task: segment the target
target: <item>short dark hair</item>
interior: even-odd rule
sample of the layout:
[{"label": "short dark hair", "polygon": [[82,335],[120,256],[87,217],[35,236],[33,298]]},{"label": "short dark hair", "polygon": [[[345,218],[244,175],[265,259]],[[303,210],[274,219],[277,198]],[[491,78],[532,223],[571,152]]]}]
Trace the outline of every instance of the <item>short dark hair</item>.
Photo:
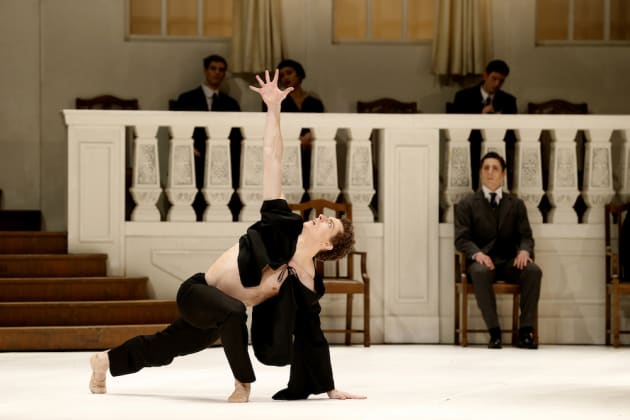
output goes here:
[{"label": "short dark hair", "polygon": [[305,77],[305,71],[302,65],[298,62],[294,60],[288,59],[284,59],[277,65],[277,69],[280,70],[280,69],[285,67],[289,67],[293,68],[300,79],[302,81]]},{"label": "short dark hair", "polygon": [[203,62],[204,68],[205,69],[207,70],[209,66],[212,62],[220,62],[224,64],[227,71],[228,66],[227,62],[225,58],[219,55],[215,54],[214,54],[204,58]]},{"label": "short dark hair", "polygon": [[493,72],[496,72],[501,74],[505,76],[508,76],[510,71],[509,67],[505,61],[496,59],[489,62],[486,67],[486,73],[489,74]]},{"label": "short dark hair", "polygon": [[495,159],[499,161],[502,168],[502,171],[505,171],[506,167],[507,167],[505,159],[500,155],[497,152],[491,151],[485,154],[481,159],[480,164],[480,168],[482,168],[485,160],[488,159]]},{"label": "short dark hair", "polygon": [[341,217],[340,221],[341,221],[343,228],[343,232],[338,233],[331,241],[333,246],[331,250],[319,252],[316,256],[316,258],[323,261],[336,260],[344,257],[353,249],[355,241],[354,238],[354,232],[352,223],[347,217]]}]

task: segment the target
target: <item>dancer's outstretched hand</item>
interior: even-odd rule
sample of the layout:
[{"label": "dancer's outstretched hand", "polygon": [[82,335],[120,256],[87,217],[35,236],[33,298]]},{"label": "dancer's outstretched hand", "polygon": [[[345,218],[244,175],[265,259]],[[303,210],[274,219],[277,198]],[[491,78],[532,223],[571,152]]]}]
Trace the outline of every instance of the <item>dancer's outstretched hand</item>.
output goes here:
[{"label": "dancer's outstretched hand", "polygon": [[251,90],[260,94],[263,100],[268,107],[275,105],[280,104],[293,89],[292,87],[282,90],[278,88],[278,80],[279,70],[276,69],[272,80],[270,80],[269,70],[265,70],[265,81],[262,80],[258,74],[256,77],[260,87],[256,87],[251,85],[249,87]]}]

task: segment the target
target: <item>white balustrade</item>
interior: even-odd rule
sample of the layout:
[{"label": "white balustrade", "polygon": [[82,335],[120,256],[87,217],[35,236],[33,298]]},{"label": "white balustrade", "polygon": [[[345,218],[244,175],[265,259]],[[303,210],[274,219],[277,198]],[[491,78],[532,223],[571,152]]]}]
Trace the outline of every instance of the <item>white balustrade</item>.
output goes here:
[{"label": "white balustrade", "polygon": [[156,205],[162,192],[158,153],[157,135],[158,125],[150,126],[136,126],[135,129],[137,136],[134,140],[134,155],[133,178],[132,184],[130,192],[137,206],[133,210],[131,216],[131,221],[160,221],[160,213]]},{"label": "white balustrade", "polygon": [[466,195],[472,192],[471,164],[468,138],[471,132],[470,128],[450,128],[446,130],[447,146],[446,152],[447,178],[445,196],[448,207],[445,219],[448,222],[453,222],[454,215],[453,211],[454,205],[462,199]]},{"label": "white balustrade", "polygon": [[372,131],[372,127],[359,127],[353,126],[349,131],[350,135],[346,158],[346,178],[343,193],[347,201],[353,204],[353,220],[359,222],[374,221],[374,216],[369,206],[375,192],[373,178],[373,167],[370,135]]},{"label": "white balustrade", "polygon": [[[627,144],[630,122],[627,116],[492,115],[488,116],[432,114],[396,115],[362,114],[283,114],[285,149],[283,188],[294,198],[302,193],[299,135],[300,127],[310,127],[314,135],[309,195],[319,198],[336,197],[339,187],[353,208],[357,249],[368,251],[371,282],[373,342],[452,342],[452,274],[453,243],[452,206],[472,190],[469,138],[471,130],[480,129],[485,136],[485,150],[504,150],[503,135],[508,129],[517,132],[513,192],[526,202],[536,241],[536,257],[546,277],[539,310],[542,339],[546,343],[603,343],[603,284],[592,279],[603,271],[603,228],[600,217],[604,205],[612,199],[630,200],[630,151]],[[264,121],[263,113],[64,110],[68,131],[68,251],[73,252],[102,252],[108,255],[108,275],[148,275],[154,298],[172,298],[182,280],[196,269],[202,270],[237,240],[248,224],[231,222],[225,209],[231,190],[228,127],[242,127],[241,183],[237,192],[245,206],[239,220],[257,221],[262,200],[262,141]],[[203,222],[196,223],[191,204],[196,193],[192,134],[194,127],[205,127],[209,135],[203,192],[210,205]],[[124,221],[125,128],[135,127],[133,193],[137,205],[130,221]],[[553,207],[543,224],[537,208],[543,193],[539,136],[544,129],[552,134],[548,194]],[[379,134],[378,160],[379,215],[377,224],[368,205],[374,193],[371,134],[375,129]],[[342,325],[345,312],[334,298],[322,299],[322,322],[326,327]],[[586,132],[584,188],[579,190],[575,137],[578,129]],[[173,205],[166,219],[159,222],[156,200],[165,191]],[[168,127],[172,135],[169,150],[161,150],[156,137],[157,127]],[[589,208],[579,225],[573,206],[581,192]],[[162,154],[168,154],[167,188],[162,192],[159,162]],[[444,223],[438,223],[439,194],[449,206]],[[440,163],[437,144],[440,132],[445,133],[444,161]],[[439,192],[438,165],[444,166],[446,175],[443,190]],[[351,133],[345,144],[336,136],[339,131]],[[471,323],[482,322],[471,308]],[[347,150],[345,158],[338,158],[337,150]]]},{"label": "white balustrade", "polygon": [[171,204],[167,217],[167,221],[181,221],[194,222],[196,219],[195,213],[192,206],[197,190],[195,183],[195,168],[193,142],[192,135],[194,127],[188,126],[176,126],[174,125],[169,127],[171,136],[169,147],[169,168],[168,185],[166,189],[166,194]]},{"label": "white balustrade", "polygon": [[575,140],[577,129],[570,128],[552,130],[552,135],[549,182],[548,196],[553,207],[549,214],[549,219],[551,223],[561,224],[570,223],[576,223],[578,219],[573,207],[579,194],[578,185],[577,160]]},{"label": "white balustrade", "polygon": [[315,138],[312,146],[311,167],[309,195],[311,199],[323,199],[335,202],[339,195],[338,168],[338,163],[335,136],[337,131],[337,127],[320,126],[313,129]]},{"label": "white balustrade", "polygon": [[542,215],[538,208],[540,202],[544,194],[542,183],[542,174],[541,151],[539,140],[541,129],[520,129],[518,133],[519,142],[518,140],[515,146],[514,183],[513,193],[523,200],[527,209],[530,223],[542,223],[543,219]]},{"label": "white balustrade", "polygon": [[612,129],[595,129],[586,131],[587,142],[585,146],[584,182],[583,197],[588,207],[584,215],[584,222],[589,224],[600,223],[604,223],[605,219],[604,207],[612,198],[614,194],[612,170],[613,171],[611,148],[611,141]]},{"label": "white balustrade", "polygon": [[202,192],[208,206],[207,206],[203,216],[203,221],[232,221],[232,215],[228,205],[233,192],[232,183],[232,177],[230,153],[230,140],[228,137],[231,129],[230,125],[220,122],[206,128],[209,136],[206,142],[206,153],[204,175],[204,184]]}]

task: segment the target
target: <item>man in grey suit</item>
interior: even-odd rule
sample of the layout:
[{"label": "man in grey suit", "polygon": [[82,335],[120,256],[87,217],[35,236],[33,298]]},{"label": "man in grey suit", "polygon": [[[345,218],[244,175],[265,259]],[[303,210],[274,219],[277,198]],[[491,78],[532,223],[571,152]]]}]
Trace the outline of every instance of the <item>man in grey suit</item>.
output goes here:
[{"label": "man in grey suit", "polygon": [[466,255],[468,262],[468,273],[472,282],[477,302],[490,335],[488,348],[502,348],[501,333],[492,283],[498,278],[521,285],[520,316],[518,347],[536,350],[537,346],[533,335],[540,291],[542,271],[533,261],[534,251],[534,242],[526,208],[522,200],[511,194],[502,191],[502,185],[506,176],[506,163],[502,156],[494,152],[489,152],[481,158],[479,174],[482,186],[480,190],[462,199],[457,206],[455,216],[455,248]]}]

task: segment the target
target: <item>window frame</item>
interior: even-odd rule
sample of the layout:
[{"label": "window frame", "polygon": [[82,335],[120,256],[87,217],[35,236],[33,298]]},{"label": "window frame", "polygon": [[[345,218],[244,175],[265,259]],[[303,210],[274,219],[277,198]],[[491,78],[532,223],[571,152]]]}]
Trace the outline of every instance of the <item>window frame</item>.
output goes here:
[{"label": "window frame", "polygon": [[[433,36],[429,39],[403,39],[407,33],[407,0],[402,0],[402,12],[401,39],[393,39],[389,40],[383,39],[373,39],[372,36],[373,31],[372,26],[372,0],[364,0],[366,7],[366,27],[367,37],[363,39],[353,39],[349,38],[341,39],[337,38],[335,32],[337,16],[335,13],[335,2],[338,0],[333,0],[331,12],[332,17],[331,34],[332,45],[430,45],[433,41]],[[434,0],[434,10],[433,23],[435,29],[436,17],[439,0]]]},{"label": "window frame", "polygon": [[567,16],[567,40],[537,40],[538,24],[538,9],[540,2],[545,0],[536,0],[534,16],[534,41],[536,47],[555,46],[626,46],[630,45],[630,39],[626,40],[610,40],[611,30],[611,0],[602,0],[604,9],[603,14],[603,39],[599,40],[578,40],[574,39],[575,34],[574,31],[574,0],[568,0],[569,4],[569,10]]},{"label": "window frame", "polygon": [[167,34],[167,0],[160,0],[160,35],[148,35],[150,34],[136,35],[130,33],[131,18],[130,14],[131,0],[125,0],[125,34],[124,39],[127,41],[173,41],[228,42],[232,41],[232,36],[211,36],[203,35],[204,17],[203,13],[204,9],[204,0],[197,0],[197,35],[171,35]]}]

